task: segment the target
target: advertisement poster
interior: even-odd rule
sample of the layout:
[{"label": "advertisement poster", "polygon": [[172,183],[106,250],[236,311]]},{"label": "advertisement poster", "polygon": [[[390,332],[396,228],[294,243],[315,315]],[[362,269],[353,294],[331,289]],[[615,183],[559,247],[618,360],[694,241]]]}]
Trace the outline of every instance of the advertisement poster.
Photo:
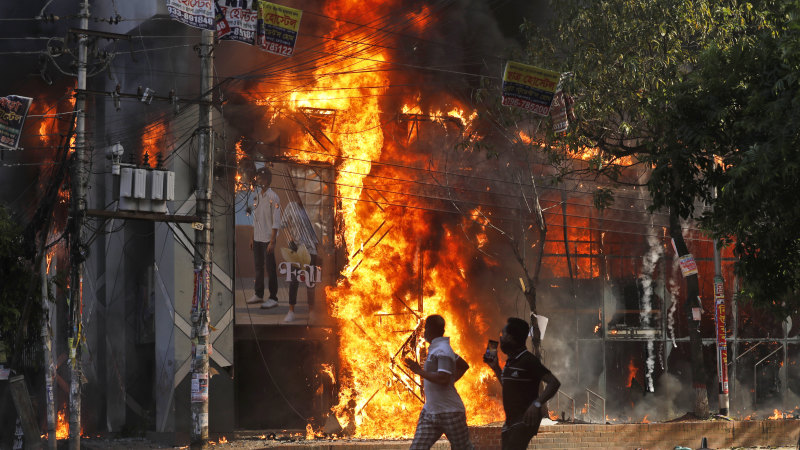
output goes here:
[{"label": "advertisement poster", "polygon": [[193,373],[191,381],[191,403],[203,402],[207,402],[208,400],[209,387],[208,382],[208,375],[200,373]]},{"label": "advertisement poster", "polygon": [[[334,284],[336,277],[334,235],[334,170],[328,166],[282,163],[256,163],[253,173],[244,177],[244,184],[236,194],[235,231],[235,324],[276,325],[309,324],[315,314],[320,317],[325,317],[325,287]],[[270,230],[275,227],[278,222],[271,256],[265,236],[271,241]],[[256,175],[267,169],[270,174],[269,186],[264,190],[264,178]],[[294,319],[287,321],[290,304],[294,304]],[[275,304],[269,301],[274,296]]]},{"label": "advertisement poster", "polygon": [[558,87],[561,76],[560,73],[511,61],[507,61],[504,73],[502,89],[502,104],[506,106],[513,106],[528,110],[540,115],[545,116],[549,114],[551,104]]},{"label": "advertisement poster", "polygon": [[172,19],[192,27],[211,30],[215,29],[215,0],[167,0],[166,6],[170,16]]},{"label": "advertisement poster", "polygon": [[302,11],[268,2],[261,2],[259,14],[258,45],[260,48],[269,52],[284,56],[291,56],[294,50],[300,25],[300,20],[302,15]]},{"label": "advertisement poster", "polygon": [[226,1],[223,5],[213,0],[165,0],[171,19],[196,28],[215,30],[218,39],[237,41],[257,46],[263,50],[283,56],[289,56],[293,54],[299,30],[302,11],[265,1],[251,0]]},{"label": "advertisement poster", "polygon": [[17,149],[23,125],[32,101],[31,98],[13,95],[4,97],[0,97],[0,147]]},{"label": "advertisement poster", "polygon": [[[224,25],[218,25],[218,38],[226,40],[236,41],[254,45],[256,44],[256,33],[259,13],[258,9],[253,5],[257,5],[257,1],[251,1],[249,9],[247,6],[248,1],[232,3],[238,3],[238,6],[231,6],[219,5],[222,17],[224,17]],[[225,2],[226,5],[232,2]]]},{"label": "advertisement poster", "polygon": [[679,263],[681,271],[683,277],[687,277],[698,274],[697,266],[692,254],[687,254],[679,257]]}]

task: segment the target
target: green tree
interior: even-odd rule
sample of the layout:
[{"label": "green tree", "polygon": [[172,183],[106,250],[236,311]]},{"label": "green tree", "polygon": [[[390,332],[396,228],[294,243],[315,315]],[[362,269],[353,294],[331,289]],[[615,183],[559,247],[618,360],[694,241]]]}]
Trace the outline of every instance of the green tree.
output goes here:
[{"label": "green tree", "polygon": [[[536,65],[575,74],[564,87],[575,96],[576,123],[565,137],[546,136],[551,160],[565,173],[580,173],[618,183],[636,182],[625,178],[625,165],[620,161],[632,159],[634,165],[644,164],[653,171],[647,183],[654,209],[664,208],[669,212],[670,232],[680,256],[690,253],[680,227],[681,220],[696,217],[695,206],[700,200],[710,201],[710,188],[719,172],[714,169],[714,154],[702,147],[690,147],[676,130],[676,124],[670,112],[677,86],[694,71],[700,57],[710,48],[729,48],[764,30],[772,30],[779,1],[743,2],[732,0],[559,0],[552,2],[554,13],[551,29],[542,32],[530,23],[523,25],[527,38],[526,61]],[[709,415],[699,322],[692,319],[692,308],[698,307],[699,282],[695,275],[686,278],[686,296],[683,309],[688,318],[692,364],[692,379],[696,394],[695,414],[701,417]],[[597,148],[598,152],[588,164],[578,167],[570,162],[583,147]],[[599,190],[595,203],[601,206],[613,200],[606,190]]]},{"label": "green tree", "polygon": [[[702,189],[716,188],[719,196],[713,203],[713,210],[705,212],[701,220],[703,225],[726,244],[731,244],[738,259],[735,267],[741,281],[740,298],[746,298],[785,317],[800,310],[800,214],[796,204],[796,193],[800,191],[800,133],[800,79],[800,3],[795,1],[772,4],[761,13],[769,25],[741,35],[725,45],[714,45],[701,54],[693,71],[672,87],[670,108],[665,119],[672,125],[660,141],[663,152],[652,177],[663,186],[669,170],[664,163],[684,155],[685,164],[695,166],[701,173],[694,175],[703,181]],[[669,189],[654,190],[655,205],[668,204]],[[710,163],[715,159],[719,163],[716,167]]]}]

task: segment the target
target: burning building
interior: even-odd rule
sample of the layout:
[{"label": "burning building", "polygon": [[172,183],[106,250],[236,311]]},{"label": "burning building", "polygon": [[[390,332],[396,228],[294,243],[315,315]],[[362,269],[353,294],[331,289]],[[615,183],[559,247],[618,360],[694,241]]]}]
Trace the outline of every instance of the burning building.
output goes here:
[{"label": "burning building", "polygon": [[[530,310],[522,289],[537,288],[537,314],[548,319],[541,341],[545,363],[560,377],[563,391],[550,405],[554,416],[595,422],[669,419],[692,408],[681,387],[690,382],[688,329],[682,283],[663,213],[647,213],[648,193],[642,188],[617,189],[615,205],[598,211],[591,202],[597,184],[573,178],[552,183],[554,173],[535,138],[539,119],[528,117],[510,127],[493,120],[470,96],[482,82],[499,78],[506,48],[514,47],[484,4],[331,0],[323,2],[288,2],[304,11],[298,47],[292,58],[278,57],[240,43],[220,41],[215,45],[213,230],[214,258],[211,309],[210,431],[246,429],[293,429],[368,437],[410,436],[425,392],[400,361],[425,356],[419,328],[425,315],[442,314],[454,348],[472,367],[458,384],[472,426],[503,420],[497,382],[481,360],[486,340],[497,336],[506,316],[528,317]],[[179,218],[194,213],[197,139],[196,31],[169,19],[162,2],[148,2],[146,8],[98,4],[96,15],[148,18],[103,27],[131,38],[105,77],[96,77],[91,88],[93,167],[91,209],[96,210],[85,285],[84,327],[86,331],[84,421],[90,431],[142,430],[174,436],[189,429],[192,268],[192,224]],[[731,254],[723,252],[726,297],[733,414],[797,407],[798,322],[776,322],[729,302],[736,287]],[[291,245],[298,233],[285,226],[277,237],[279,276],[277,309],[262,309],[245,302],[254,293],[251,207],[254,170],[269,166],[285,215],[294,212],[316,247],[302,259]],[[119,165],[175,173],[174,194],[165,217],[101,215],[118,211],[120,175],[112,174],[113,148],[122,150]],[[702,320],[709,398],[715,400],[712,242],[688,222],[684,231],[701,273]],[[290,273],[294,256],[310,267],[302,281]],[[290,294],[298,299],[295,321],[283,322]],[[523,280],[541,263],[536,287]],[[310,318],[307,305],[312,298],[321,317]],[[547,234],[534,218],[539,204]],[[247,2],[232,1],[225,8],[248,8]],[[631,168],[630,179],[647,176]]]}]

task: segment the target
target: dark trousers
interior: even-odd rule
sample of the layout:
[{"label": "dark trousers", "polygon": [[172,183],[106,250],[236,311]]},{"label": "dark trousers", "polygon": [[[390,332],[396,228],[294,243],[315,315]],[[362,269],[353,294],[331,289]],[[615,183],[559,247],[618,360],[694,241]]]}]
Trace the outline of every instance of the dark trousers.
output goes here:
[{"label": "dark trousers", "polygon": [[[295,305],[297,301],[297,295],[298,289],[300,282],[296,280],[295,276],[295,280],[290,282],[289,289],[289,305]],[[309,308],[313,307],[315,298],[315,288],[312,287],[307,289],[307,297]],[[316,264],[316,260],[317,256],[312,254],[310,261],[310,265],[313,266]]]},{"label": "dark trousers", "polygon": [[538,424],[535,428],[527,426],[523,423],[519,422],[512,425],[503,427],[501,438],[501,446],[502,450],[523,450],[527,449],[529,442],[538,433]]},{"label": "dark trousers", "polygon": [[254,241],[253,245],[255,272],[255,284],[254,288],[256,296],[263,298],[264,292],[264,273],[265,255],[266,257],[267,274],[269,278],[268,286],[269,290],[269,297],[277,301],[277,292],[278,288],[277,277],[277,268],[274,250],[271,252],[267,252],[268,243],[262,242]]}]

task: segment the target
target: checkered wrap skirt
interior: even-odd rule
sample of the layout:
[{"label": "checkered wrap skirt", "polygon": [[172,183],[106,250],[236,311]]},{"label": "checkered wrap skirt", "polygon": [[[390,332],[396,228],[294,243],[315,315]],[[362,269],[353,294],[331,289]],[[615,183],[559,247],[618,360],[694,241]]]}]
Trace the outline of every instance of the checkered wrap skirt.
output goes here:
[{"label": "checkered wrap skirt", "polygon": [[466,421],[466,416],[464,412],[452,412],[435,414],[431,414],[423,410],[420,414],[415,433],[414,439],[409,450],[429,450],[444,433],[450,443],[452,450],[471,450],[474,448],[469,438],[469,433]]}]

